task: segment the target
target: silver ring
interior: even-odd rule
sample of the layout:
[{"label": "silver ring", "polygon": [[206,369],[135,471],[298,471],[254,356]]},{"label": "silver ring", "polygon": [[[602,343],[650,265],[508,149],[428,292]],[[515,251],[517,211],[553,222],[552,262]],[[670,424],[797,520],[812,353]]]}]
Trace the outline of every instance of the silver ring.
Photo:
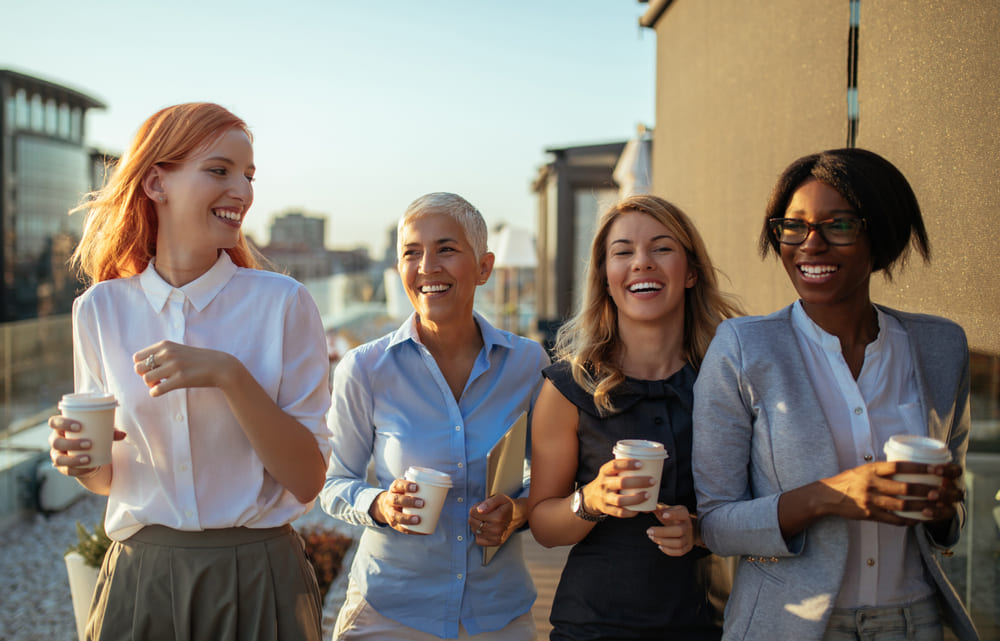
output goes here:
[{"label": "silver ring", "polygon": [[147,370],[148,371],[156,368],[155,358],[153,354],[150,354],[147,358],[144,363]]}]

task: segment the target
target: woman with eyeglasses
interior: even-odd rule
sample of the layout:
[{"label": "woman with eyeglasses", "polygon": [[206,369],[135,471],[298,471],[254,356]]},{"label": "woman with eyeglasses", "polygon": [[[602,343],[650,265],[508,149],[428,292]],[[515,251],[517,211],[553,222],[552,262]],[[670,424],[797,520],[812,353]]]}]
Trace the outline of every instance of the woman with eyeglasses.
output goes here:
[{"label": "woman with eyeglasses", "polygon": [[[978,639],[976,631],[935,556],[956,544],[965,519],[963,471],[969,431],[969,354],[963,329],[946,319],[903,312],[872,304],[869,285],[874,271],[890,277],[912,246],[927,261],[930,248],[917,200],[903,175],[884,158],[862,149],[839,149],[799,158],[784,171],[771,193],[760,238],[762,257],[773,251],[780,257],[800,300],[768,316],[735,318],[721,324],[702,364],[695,390],[693,462],[702,537],[716,554],[739,556],[733,589],[725,613],[724,639],[875,640],[942,639],[942,624],[949,624],[959,639]],[[890,436],[901,433],[935,438],[946,443],[952,459],[947,465],[887,461],[882,448]],[[931,473],[942,478],[939,487],[893,480],[895,474]]]}]

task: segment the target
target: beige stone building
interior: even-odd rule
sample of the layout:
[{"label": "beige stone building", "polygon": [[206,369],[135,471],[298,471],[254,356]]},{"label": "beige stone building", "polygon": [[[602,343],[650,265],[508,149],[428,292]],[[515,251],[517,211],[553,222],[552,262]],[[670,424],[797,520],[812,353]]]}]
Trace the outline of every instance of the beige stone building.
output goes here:
[{"label": "beige stone building", "polygon": [[677,203],[695,219],[715,261],[751,313],[766,313],[792,302],[796,295],[777,259],[760,259],[756,247],[767,197],[779,173],[795,158],[826,149],[850,146],[867,148],[889,158],[908,177],[921,205],[931,242],[932,262],[926,266],[916,257],[889,282],[877,276],[873,281],[874,301],[901,309],[947,316],[965,327],[972,351],[973,439],[969,460],[970,494],[975,525],[949,569],[986,639],[1000,636],[1000,566],[996,527],[1000,527],[1000,477],[997,452],[1000,440],[1000,60],[1000,1],[988,0],[649,0],[641,23],[656,33],[656,118],[652,157],[652,191]]},{"label": "beige stone building", "polygon": [[768,313],[794,300],[794,291],[776,259],[760,260],[756,243],[768,194],[779,173],[795,158],[825,149],[848,146],[866,147],[890,159],[909,179],[922,206],[933,252],[929,266],[916,257],[889,282],[877,276],[873,282],[875,300],[893,307],[949,317],[965,327],[974,356],[975,417],[1000,422],[1000,160],[1000,3],[993,0],[844,0],[833,2],[825,0],[651,0],[640,22],[656,33],[656,127],[652,157],[653,191],[677,203],[696,219],[713,257],[751,313]]}]

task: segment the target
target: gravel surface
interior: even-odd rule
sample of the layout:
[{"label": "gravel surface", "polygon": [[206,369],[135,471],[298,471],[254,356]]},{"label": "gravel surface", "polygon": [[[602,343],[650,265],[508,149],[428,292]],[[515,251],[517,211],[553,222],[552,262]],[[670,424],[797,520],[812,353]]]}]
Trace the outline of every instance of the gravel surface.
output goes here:
[{"label": "gravel surface", "polygon": [[[104,498],[92,495],[83,498],[65,510],[47,517],[39,515],[17,523],[3,531],[3,538],[0,550],[0,641],[76,641],[76,632],[68,580],[63,555],[67,548],[77,541],[75,525],[78,520],[91,530],[103,514]],[[323,639],[332,638],[333,625],[346,591],[346,571],[353,555],[353,546],[344,563],[345,570],[338,576],[326,597],[323,621]],[[295,522],[294,526],[319,525],[351,534],[347,526],[324,514],[317,504],[314,510]]]}]

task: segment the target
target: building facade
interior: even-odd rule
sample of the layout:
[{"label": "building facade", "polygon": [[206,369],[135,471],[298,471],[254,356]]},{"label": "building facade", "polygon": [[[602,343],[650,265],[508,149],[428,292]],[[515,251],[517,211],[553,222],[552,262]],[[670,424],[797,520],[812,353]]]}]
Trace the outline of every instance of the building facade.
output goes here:
[{"label": "building facade", "polygon": [[539,169],[532,186],[538,203],[537,245],[538,258],[535,280],[536,311],[540,330],[547,335],[578,309],[589,257],[589,250],[599,216],[618,198],[618,186],[613,177],[614,170],[625,147],[625,142],[610,143],[546,149],[552,159]]},{"label": "building facade", "polygon": [[974,524],[951,568],[985,638],[1000,633],[1000,548],[995,529],[1000,526],[1000,468],[988,458],[1000,449],[1000,256],[995,250],[1000,229],[1000,59],[1000,2],[982,0],[896,1],[844,0],[838,1],[650,0],[640,23],[656,32],[656,128],[652,159],[652,191],[677,203],[695,220],[722,275],[722,286],[739,295],[750,313],[767,313],[794,301],[795,293],[778,261],[758,257],[757,242],[769,193],[780,172],[796,158],[830,148],[857,147],[869,149],[891,160],[909,180],[920,203],[931,244],[931,263],[914,258],[889,281],[877,276],[872,280],[873,300],[895,308],[949,317],[964,326],[971,347],[972,427],[969,500]]},{"label": "building facade", "polygon": [[70,274],[67,261],[80,237],[84,215],[67,216],[68,211],[99,183],[94,178],[103,175],[103,157],[84,146],[86,113],[91,109],[105,107],[100,101],[77,91],[42,79],[8,70],[0,70],[0,271],[0,323],[68,312],[80,283]]},{"label": "building facade", "polygon": [[325,246],[325,233],[327,218],[323,216],[310,216],[300,212],[289,212],[275,217],[270,228],[270,243],[260,251],[273,263],[275,268],[286,273],[301,282],[327,277],[333,274],[363,272],[371,266],[371,260],[367,249],[328,250]]}]

